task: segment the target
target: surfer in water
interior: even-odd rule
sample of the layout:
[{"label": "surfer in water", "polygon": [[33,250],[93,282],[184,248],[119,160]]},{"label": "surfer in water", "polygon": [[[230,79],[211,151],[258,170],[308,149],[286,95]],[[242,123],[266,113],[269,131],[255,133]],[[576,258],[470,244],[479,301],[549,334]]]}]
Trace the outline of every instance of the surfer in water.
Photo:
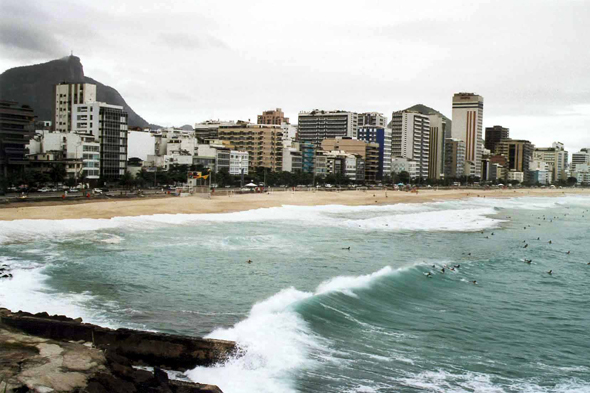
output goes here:
[{"label": "surfer in water", "polygon": [[346,247],[342,248],[342,250],[346,250],[350,251],[351,247],[349,246],[350,247]]}]

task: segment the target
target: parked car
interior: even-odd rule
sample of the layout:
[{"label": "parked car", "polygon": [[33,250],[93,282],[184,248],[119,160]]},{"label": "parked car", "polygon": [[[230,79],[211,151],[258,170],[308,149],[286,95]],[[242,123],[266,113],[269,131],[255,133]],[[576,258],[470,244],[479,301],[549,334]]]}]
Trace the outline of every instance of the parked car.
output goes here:
[{"label": "parked car", "polygon": [[93,193],[96,194],[102,195],[103,194],[103,190],[99,189],[100,188],[95,188],[94,190],[93,188]]},{"label": "parked car", "polygon": [[80,190],[74,187],[73,187],[69,189],[68,192],[73,193],[81,192],[80,191]]},{"label": "parked car", "polygon": [[38,191],[42,193],[50,192],[52,190],[46,187],[44,187],[38,190]]}]

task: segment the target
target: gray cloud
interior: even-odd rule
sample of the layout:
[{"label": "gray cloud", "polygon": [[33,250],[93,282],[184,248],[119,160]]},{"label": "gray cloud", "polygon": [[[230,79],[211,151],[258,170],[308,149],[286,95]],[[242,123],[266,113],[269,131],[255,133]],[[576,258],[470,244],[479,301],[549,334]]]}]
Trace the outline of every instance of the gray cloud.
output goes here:
[{"label": "gray cloud", "polygon": [[589,35],[590,5],[585,0],[497,0],[489,3],[466,0],[363,1],[362,9],[350,2],[303,0],[287,2],[222,0],[180,1],[168,4],[131,0],[116,0],[61,2],[23,0],[10,2],[1,0],[0,21],[2,28],[0,70],[35,60],[49,60],[69,54],[70,48],[81,58],[87,75],[117,88],[140,115],[159,124],[189,124],[209,118],[252,119],[262,110],[280,106],[294,122],[299,111],[315,108],[379,111],[390,116],[392,112],[421,102],[451,116],[451,97],[457,91],[474,91],[485,97],[484,127],[499,123],[511,128],[512,135],[528,137],[540,146],[549,144],[556,133],[575,147],[575,141],[587,141],[590,118]]},{"label": "gray cloud", "polygon": [[16,23],[10,23],[1,22],[0,29],[0,44],[3,48],[3,52],[7,55],[16,55],[21,58],[26,57],[36,58],[45,57],[50,57],[63,55],[64,49],[62,44],[51,35],[33,25],[20,25]]}]

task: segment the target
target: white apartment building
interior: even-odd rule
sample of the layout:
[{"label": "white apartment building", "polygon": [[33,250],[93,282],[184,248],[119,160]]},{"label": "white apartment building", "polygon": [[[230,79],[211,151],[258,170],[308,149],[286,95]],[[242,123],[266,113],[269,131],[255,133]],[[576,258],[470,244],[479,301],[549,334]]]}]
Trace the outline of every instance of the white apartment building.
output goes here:
[{"label": "white apartment building", "polygon": [[566,180],[567,178],[566,170],[568,166],[568,152],[564,148],[564,144],[559,142],[553,142],[552,147],[542,148],[535,148],[533,155],[533,160],[542,161],[546,162],[549,166],[552,173],[553,181]]},{"label": "white apartment building", "polygon": [[248,175],[249,155],[247,151],[242,151],[230,150],[230,158],[229,173],[232,175]]},{"label": "white apartment building", "polygon": [[283,132],[282,140],[283,142],[283,148],[287,148],[292,147],[296,140],[297,136],[298,127],[296,125],[292,125],[288,123],[283,122],[281,125],[281,128]]},{"label": "white apartment building", "polygon": [[126,172],[127,168],[128,128],[127,122],[128,116],[122,106],[112,105],[100,102],[93,102],[84,104],[76,104],[72,105],[71,122],[72,132],[82,135],[91,136],[100,143],[100,177],[106,181],[116,181]]},{"label": "white apartment building", "polygon": [[471,176],[481,177],[481,165],[483,142],[482,126],[483,116],[483,106],[484,102],[483,97],[472,93],[458,93],[453,96],[452,122],[451,138],[462,140],[465,144],[465,167],[464,176]]},{"label": "white apartment building", "polygon": [[392,160],[391,166],[392,170],[392,174],[394,173],[398,174],[405,171],[409,173],[411,179],[419,178],[419,166],[417,162],[407,158],[395,157]]},{"label": "white apartment building", "polygon": [[[391,154],[393,161],[397,158],[404,158],[416,163],[417,169],[416,177],[421,177],[425,179],[428,177],[430,142],[430,120],[429,116],[420,114],[419,112],[406,110],[402,111],[393,112],[390,125],[392,132],[392,141]],[[391,171],[396,172],[392,163]]]},{"label": "white apartment building", "polygon": [[68,177],[72,179],[86,179],[89,181],[98,180],[100,175],[100,145],[93,136],[66,132],[54,132],[47,130],[39,130],[36,134],[29,142],[29,153],[28,157],[33,168],[48,169],[41,167],[40,161],[48,161],[47,165],[54,164],[63,164]]},{"label": "white apartment building", "polygon": [[571,173],[571,176],[575,177],[577,179],[577,183],[580,184],[590,185],[590,164],[577,164],[576,167],[576,171]]},{"label": "white apartment building", "polygon": [[302,154],[297,147],[283,147],[282,166],[282,171],[294,173],[299,171],[300,173],[302,170]]},{"label": "white apartment building", "polygon": [[539,183],[543,185],[547,184],[551,184],[553,180],[552,167],[547,163],[543,161],[537,160],[532,160],[529,164],[529,168],[531,180],[533,184]]},{"label": "white apartment building", "polygon": [[79,104],[86,104],[96,102],[96,85],[85,83],[77,84],[65,83],[61,83],[54,86],[54,116],[53,118],[54,130],[60,132],[69,132],[73,130],[72,111],[74,105]]},{"label": "white apartment building", "polygon": [[512,171],[508,171],[507,174],[507,181],[515,181],[515,180],[521,183],[524,181],[524,173],[522,172]]},{"label": "white apartment building", "polygon": [[577,153],[573,153],[572,157],[571,168],[570,168],[572,172],[576,172],[577,170],[577,165],[582,164],[590,164],[590,148],[583,148]]},{"label": "white apartment building", "polygon": [[387,127],[387,118],[382,113],[374,112],[369,112],[363,113],[358,114],[358,127],[366,126]]},{"label": "white apartment building", "polygon": [[340,111],[326,111],[317,109],[309,112],[300,112],[298,118],[298,138],[300,141],[311,142],[318,148],[321,146],[321,142],[325,139],[330,139],[338,137],[357,137],[358,123],[358,114],[354,112]]}]

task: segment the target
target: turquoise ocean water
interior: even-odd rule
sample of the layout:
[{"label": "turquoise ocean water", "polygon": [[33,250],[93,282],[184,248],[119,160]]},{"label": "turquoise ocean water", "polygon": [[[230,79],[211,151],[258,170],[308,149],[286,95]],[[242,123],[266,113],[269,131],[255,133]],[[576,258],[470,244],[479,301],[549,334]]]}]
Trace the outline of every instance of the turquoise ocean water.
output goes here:
[{"label": "turquoise ocean water", "polygon": [[553,198],[473,199],[432,203],[357,207],[333,206],[305,207],[289,206],[236,213],[197,215],[164,215],[98,220],[28,221],[0,222],[0,262],[12,266],[14,279],[0,281],[0,306],[10,309],[64,314],[109,327],[124,327],[235,340],[242,348],[242,355],[216,367],[191,370],[186,375],[197,382],[217,384],[226,392],[590,392],[590,196]]}]

